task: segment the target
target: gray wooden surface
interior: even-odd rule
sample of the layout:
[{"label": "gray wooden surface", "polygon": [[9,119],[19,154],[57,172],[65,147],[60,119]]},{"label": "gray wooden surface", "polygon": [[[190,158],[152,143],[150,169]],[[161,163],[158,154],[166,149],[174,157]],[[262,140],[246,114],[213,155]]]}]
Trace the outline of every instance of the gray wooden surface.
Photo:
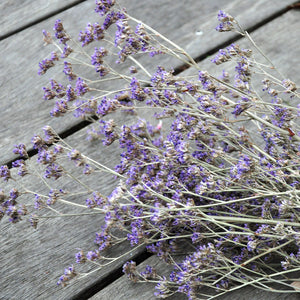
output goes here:
[{"label": "gray wooden surface", "polygon": [[69,8],[86,0],[63,0],[65,1],[57,0],[26,0],[22,1],[6,0],[0,2],[0,8],[1,14],[0,25],[1,29],[0,36],[0,40],[19,31],[20,31],[27,27],[32,26],[32,24],[36,23]]},{"label": "gray wooden surface", "polygon": [[[29,146],[31,138],[34,134],[38,133],[45,124],[50,124],[58,133],[68,129],[79,122],[70,116],[59,119],[52,119],[48,113],[54,104],[42,100],[42,86],[49,85],[45,78],[37,76],[38,62],[49,56],[50,47],[44,47],[41,33],[43,29],[52,30],[55,20],[59,18],[63,20],[66,28],[73,36],[77,37],[79,30],[83,30],[88,22],[95,22],[100,18],[93,13],[94,5],[94,0],[89,0],[17,33],[1,41],[0,46],[0,83],[1,93],[0,98],[3,117],[0,121],[0,165],[13,158],[11,151],[12,145],[22,142]],[[178,0],[174,1],[163,1],[157,0],[153,1],[121,0],[134,17],[141,19],[189,51],[195,57],[205,54],[212,49],[217,48],[231,38],[233,34],[219,34],[213,29],[217,26],[216,15],[220,8],[232,12],[245,28],[250,28],[282,10],[293,1],[289,0],[284,1],[278,0],[274,1],[262,0],[253,2],[252,0],[243,1],[233,0],[197,1],[191,0],[183,2]],[[160,57],[160,64],[176,67],[175,62],[166,57]],[[54,71],[49,70],[51,76],[60,78]],[[145,66],[155,68],[152,61]],[[203,35],[196,35],[200,30]]]},{"label": "gray wooden surface", "polygon": [[[54,127],[60,133],[79,123],[72,118],[52,119],[48,116],[52,104],[43,101],[41,87],[47,85],[46,79],[37,75],[38,62],[46,56],[50,50],[43,47],[41,29],[51,30],[56,19],[63,19],[66,28],[76,37],[78,31],[84,28],[89,21],[94,22],[99,18],[93,12],[94,0],[85,1],[65,10],[64,7],[75,4],[80,1],[23,1],[21,8],[16,1],[2,0],[0,6],[1,35],[6,37],[0,41],[0,99],[1,103],[0,136],[0,165],[16,157],[11,152],[14,144],[24,142],[28,145],[32,136],[41,131],[41,127],[48,124]],[[130,14],[144,21],[173,40],[186,49],[195,57],[202,57],[234,38],[232,34],[220,34],[215,32],[217,11],[222,8],[238,18],[245,28],[260,27],[252,34],[259,43],[263,47],[278,67],[289,77],[300,82],[299,67],[299,56],[300,14],[299,10],[293,10],[283,13],[286,7],[295,1],[249,1],[235,0],[190,1],[173,0],[155,1],[122,0]],[[10,225],[1,221],[0,226],[0,300],[17,299],[72,299],[98,282],[99,286],[105,286],[124,261],[133,257],[139,253],[130,253],[121,261],[90,277],[74,283],[65,289],[58,288],[55,284],[65,267],[74,262],[74,254],[78,249],[93,250],[94,233],[99,229],[103,220],[102,216],[87,216],[47,220],[35,231],[23,224]],[[144,285],[133,285],[122,277],[110,284],[93,297],[96,299],[135,299],[140,300],[153,299],[153,289]],[[71,135],[67,140],[72,145],[88,155],[112,164],[118,161],[117,155],[106,149],[99,149],[99,145],[84,142],[86,128]],[[259,291],[248,289],[244,298],[238,293],[229,297],[233,299],[295,299],[271,294],[263,294]],[[115,184],[111,177],[104,175],[101,179],[94,177],[87,179],[89,184],[108,193]],[[37,182],[24,178],[24,184],[33,189],[43,189]],[[166,57],[160,64],[176,67],[176,63]],[[199,63],[204,68],[210,68],[207,59]],[[74,183],[65,182],[66,187],[72,190]],[[0,187],[9,191],[11,184],[3,186],[1,181]],[[85,200],[79,198],[74,200],[82,204]],[[56,15],[47,19],[42,19],[59,11]],[[125,244],[119,247],[126,250],[129,247]],[[156,67],[148,64],[149,69]],[[154,263],[158,263],[155,259],[151,258]]]}]

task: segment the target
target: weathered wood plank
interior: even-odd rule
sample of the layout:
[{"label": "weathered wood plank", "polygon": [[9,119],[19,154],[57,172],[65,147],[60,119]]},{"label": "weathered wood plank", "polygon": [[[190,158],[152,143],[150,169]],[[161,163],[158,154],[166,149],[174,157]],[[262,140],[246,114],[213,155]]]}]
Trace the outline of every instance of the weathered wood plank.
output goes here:
[{"label": "weathered wood plank", "polygon": [[[13,144],[24,142],[28,146],[33,135],[39,132],[40,128],[46,124],[50,125],[60,132],[79,122],[70,116],[59,120],[50,117],[49,112],[54,104],[42,100],[42,92],[41,87],[47,85],[47,79],[37,76],[37,66],[39,61],[49,55],[50,47],[43,48],[41,29],[52,29],[55,20],[59,18],[64,20],[65,27],[73,36],[77,37],[78,31],[84,28],[89,21],[94,22],[99,21],[99,17],[92,13],[94,6],[94,1],[88,1],[46,20],[11,37],[1,41],[0,46],[1,55],[0,60],[1,113],[0,130],[0,164],[12,159],[11,149]],[[294,1],[287,1],[275,0],[271,6],[267,0],[256,1],[254,6],[251,0],[244,1],[238,0],[229,2],[222,0],[216,2],[212,1],[161,1],[157,0],[148,2],[123,0],[122,3],[132,15],[144,21],[191,52],[193,56],[201,55],[232,38],[231,34],[221,35],[213,30],[217,24],[216,15],[219,8],[226,9],[236,16],[247,27],[251,27],[281,10]],[[167,56],[160,56],[159,64],[177,66]],[[158,62],[155,58],[144,65],[152,70]],[[55,70],[50,75],[56,78]],[[199,30],[204,34],[199,36]]]},{"label": "weathered wood plank", "polygon": [[[87,286],[97,279],[98,274],[93,278],[86,279],[86,283],[81,281],[64,290],[57,290],[55,284],[51,285],[63,271],[63,267],[68,263],[73,261],[73,255],[78,247],[88,249],[92,243],[95,226],[94,222],[97,224],[102,221],[90,221],[91,218],[77,220],[73,219],[67,220],[68,224],[57,220],[49,221],[49,226],[42,226],[37,233],[30,230],[20,231],[21,224],[18,224],[15,228],[4,225],[4,230],[0,232],[3,233],[3,244],[1,241],[1,249],[5,255],[0,258],[0,262],[1,268],[5,263],[5,268],[1,269],[1,280],[3,280],[0,285],[4,287],[1,292],[1,299],[23,299],[31,297],[37,299],[68,299],[85,286]],[[273,51],[275,51],[277,59],[281,62],[285,54],[293,57],[296,50],[295,44],[297,41],[297,31],[289,29],[289,23],[293,28],[297,28],[297,12],[291,12],[285,16],[284,22],[279,22],[277,26],[271,23],[268,25],[271,31],[265,33],[265,37],[261,36],[262,41],[266,40],[266,37],[271,36],[272,30],[279,28],[285,29],[281,33],[287,39],[280,39],[281,34],[277,36],[276,41],[288,46],[288,48],[292,50],[288,52],[272,45],[266,45]],[[70,143],[82,148],[83,150],[90,151],[91,155],[96,155],[100,152],[98,148],[90,149],[93,148],[83,143],[83,135],[78,135],[71,138]],[[283,65],[284,71],[289,73],[296,64],[288,65],[288,58]],[[109,178],[103,177],[103,181],[100,186],[111,188]],[[40,114],[40,126],[44,125],[43,110]],[[109,160],[109,154],[102,153],[102,156]],[[22,103],[16,111],[22,112]],[[27,85],[23,83],[22,90],[26,90]],[[18,285],[18,295],[13,288]],[[106,272],[111,272],[114,270],[108,267]],[[32,123],[26,122],[27,128]],[[55,228],[50,233],[48,228]],[[104,275],[108,274],[103,271],[100,276]],[[11,106],[11,110],[18,108]],[[284,33],[289,31],[289,36]],[[75,237],[71,236],[75,231]],[[31,115],[26,115],[27,119]],[[37,261],[32,259],[37,257]],[[34,134],[33,130],[30,136]],[[273,59],[272,55],[269,56]]]},{"label": "weathered wood plank", "polygon": [[[134,283],[128,279],[124,274],[123,276],[90,298],[90,300],[109,300],[113,298],[115,300],[131,299],[138,300],[150,300],[155,299],[154,293],[155,291],[155,283],[146,283],[144,282]],[[230,300],[260,300],[264,299],[273,300],[299,300],[299,294],[272,293],[252,288],[253,287],[248,286],[221,296],[215,299]],[[157,274],[168,277],[167,270],[173,271],[171,267],[164,262],[155,257],[150,257],[136,267],[139,272],[144,271],[146,266],[149,265],[157,270]],[[189,298],[181,293],[177,293],[167,299],[171,300],[185,300]]]},{"label": "weathered wood plank", "polygon": [[69,0],[61,1],[57,0],[45,1],[41,0],[37,1],[22,1],[22,5],[17,1],[3,0],[0,4],[0,10],[1,14],[0,23],[1,32],[0,35],[0,40],[31,25],[32,24],[38,22],[43,19],[47,18],[51,15],[55,14],[60,11],[64,10],[73,5],[76,5],[84,0]]}]

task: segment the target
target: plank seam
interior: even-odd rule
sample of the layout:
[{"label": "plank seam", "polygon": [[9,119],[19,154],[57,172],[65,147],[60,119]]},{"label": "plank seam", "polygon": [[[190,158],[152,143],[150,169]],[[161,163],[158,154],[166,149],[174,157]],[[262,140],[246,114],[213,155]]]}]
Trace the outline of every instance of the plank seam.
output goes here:
[{"label": "plank seam", "polygon": [[59,9],[55,10],[54,11],[43,16],[38,18],[37,19],[26,24],[8,32],[4,34],[0,35],[0,41],[10,37],[13,35],[18,33],[31,27],[56,15],[75,6],[84,2],[88,0],[78,0],[73,3],[65,6]]},{"label": "plank seam", "polygon": [[[93,296],[112,283],[124,275],[123,270],[122,272],[122,267],[115,269],[106,276],[100,280],[97,281],[92,284],[76,294],[76,295],[70,298],[72,300],[86,300]],[[143,252],[138,254],[129,259],[135,261],[137,266],[147,259],[154,255],[150,253],[145,249]]]},{"label": "plank seam", "polygon": [[[294,6],[300,2],[296,1],[295,3],[284,8],[274,13],[268,17],[267,17],[256,24],[245,29],[249,34],[252,33],[270,22],[280,17],[286,13],[290,10],[295,8]],[[243,38],[243,37],[237,34],[235,36],[225,42],[223,42],[202,54],[193,59],[196,61],[194,62],[198,63],[205,59],[207,57],[219,51],[217,50],[224,48],[233,43]],[[174,75],[176,75],[189,68],[188,64],[184,64],[174,69]]]}]

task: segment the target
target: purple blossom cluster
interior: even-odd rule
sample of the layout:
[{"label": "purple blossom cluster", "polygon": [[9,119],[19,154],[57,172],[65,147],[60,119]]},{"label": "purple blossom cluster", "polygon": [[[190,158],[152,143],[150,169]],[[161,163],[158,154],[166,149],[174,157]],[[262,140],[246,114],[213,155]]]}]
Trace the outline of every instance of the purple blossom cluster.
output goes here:
[{"label": "purple blossom cluster", "polygon": [[55,31],[55,36],[59,41],[62,44],[66,45],[66,42],[69,41],[70,38],[67,36],[66,31],[65,31],[62,23],[60,19],[59,19],[55,22],[53,30]]},{"label": "purple blossom cluster", "polygon": [[77,273],[74,266],[73,265],[65,269],[64,274],[60,277],[58,283],[57,281],[57,285],[67,286],[66,285],[68,281],[69,281],[77,275]]},{"label": "purple blossom cluster", "polygon": [[225,49],[220,49],[218,53],[211,61],[217,65],[221,64],[230,60],[234,59],[238,62],[235,68],[236,73],[235,76],[235,85],[239,90],[249,92],[250,88],[251,73],[252,75],[251,68],[254,66],[250,60],[252,53],[251,49],[242,49],[236,44],[232,44]]},{"label": "purple blossom cluster", "polygon": [[[21,194],[18,189],[14,188],[9,191],[9,193],[5,193],[5,191],[1,189],[0,192],[0,219],[7,215],[9,222],[14,223],[21,221],[23,217],[27,215],[28,213],[27,207],[23,204],[22,203],[18,203],[18,199]],[[3,169],[4,168],[1,168],[1,174]],[[4,180],[6,180],[5,178],[4,176]]]},{"label": "purple blossom cluster", "polygon": [[71,63],[70,63],[66,61],[64,63],[64,69],[63,71],[68,78],[70,82],[71,81],[77,78],[76,74],[74,74],[72,68]]},{"label": "purple blossom cluster", "polygon": [[153,44],[153,40],[149,34],[145,29],[143,24],[137,24],[136,28],[134,29],[130,26],[127,19],[121,16],[116,22],[117,29],[115,33],[115,45],[123,48],[119,51],[118,56],[119,54],[119,60],[117,60],[117,63],[122,63],[126,60],[128,56],[141,52],[148,52],[151,57],[155,56],[155,55],[164,53],[160,46],[154,43]]},{"label": "purple blossom cluster", "polygon": [[39,64],[39,67],[38,74],[41,75],[45,74],[47,70],[54,66],[55,65],[54,61],[58,61],[59,59],[56,52],[52,52],[51,54],[51,58],[50,59],[46,59],[42,60]]},{"label": "purple blossom cluster", "polygon": [[234,18],[225,12],[221,10],[220,10],[218,14],[218,19],[220,22],[218,26],[216,28],[217,31],[221,32],[228,31],[232,31],[234,28]]},{"label": "purple blossom cluster", "polygon": [[88,23],[85,29],[85,31],[80,31],[78,40],[82,43],[82,47],[86,46],[92,42],[96,40],[101,40],[104,38],[104,34],[103,30],[99,24],[97,23],[94,24]]},{"label": "purple blossom cluster", "polygon": [[104,16],[114,5],[115,4],[115,0],[97,0],[95,1],[96,5],[95,12],[97,12],[100,16]]},{"label": "purple blossom cluster", "polygon": [[103,57],[107,56],[108,53],[106,49],[102,47],[98,48],[95,48],[95,52],[91,57],[92,66],[93,64],[95,67],[96,72],[98,72],[100,76],[101,77],[105,76],[109,71],[108,70],[103,64]]}]

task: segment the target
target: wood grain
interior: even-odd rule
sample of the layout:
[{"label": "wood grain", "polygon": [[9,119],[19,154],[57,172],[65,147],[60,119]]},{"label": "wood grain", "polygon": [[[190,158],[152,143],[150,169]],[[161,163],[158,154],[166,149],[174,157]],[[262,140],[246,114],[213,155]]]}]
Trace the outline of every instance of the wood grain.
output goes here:
[{"label": "wood grain", "polygon": [[[53,49],[48,47],[43,47],[42,34],[42,29],[52,30],[55,20],[59,18],[64,21],[65,27],[71,35],[77,37],[79,30],[84,29],[87,23],[99,21],[99,16],[93,13],[94,1],[90,0],[76,6],[1,41],[0,46],[0,84],[1,92],[0,99],[1,103],[0,138],[0,165],[14,158],[11,152],[13,145],[23,142],[30,147],[30,139],[35,133],[39,133],[42,127],[47,124],[53,126],[59,133],[80,122],[70,116],[58,120],[50,117],[49,112],[54,104],[42,100],[42,87],[48,85],[49,78],[37,76],[38,62],[47,57]],[[190,0],[183,2],[178,0],[174,1],[164,1],[156,0],[148,2],[123,0],[121,2],[133,16],[144,21],[189,51],[194,56],[199,56],[204,54],[232,38],[233,34],[219,34],[213,29],[217,26],[216,16],[218,9],[222,8],[229,11],[234,15],[247,27],[253,26],[276,13],[283,10],[285,6],[294,2],[275,0],[271,6],[267,0],[256,1],[253,6],[253,1],[234,0],[229,2],[224,0],[212,1],[196,1]],[[158,59],[148,60],[144,64],[152,71],[159,64],[175,68],[179,64],[165,55]],[[49,73],[50,78],[62,78],[61,70],[50,72]],[[202,31],[202,35],[196,34]]]},{"label": "wood grain", "polygon": [[0,13],[1,11],[0,25],[1,31],[0,36],[0,40],[21,30],[43,19],[47,18],[51,15],[55,14],[60,11],[64,10],[73,5],[75,5],[83,1],[77,0],[67,0],[63,1],[57,0],[51,0],[43,1],[45,0],[32,1],[28,0],[22,1],[22,6],[19,1],[4,0],[0,2]]},{"label": "wood grain", "polygon": [[[108,267],[101,272],[83,280],[76,282],[65,289],[56,288],[55,283],[65,267],[74,261],[74,254],[77,248],[93,250],[94,231],[97,231],[103,221],[102,217],[87,216],[48,220],[36,231],[30,229],[23,229],[23,223],[12,227],[2,221],[0,225],[1,235],[0,240],[1,248],[0,267],[0,299],[71,299],[85,288],[90,286],[99,280],[105,281],[108,275],[114,272],[122,263]],[[0,160],[3,162],[13,157],[9,151],[14,143],[26,142],[28,144],[31,137],[46,123],[52,125],[60,132],[77,122],[72,119],[50,119],[48,115],[51,105],[42,101],[40,87],[44,85],[44,80],[36,76],[37,66],[32,61],[39,61],[41,54],[46,55],[47,51],[43,48],[39,34],[42,28],[52,28],[55,18],[65,19],[66,28],[73,27],[73,33],[84,27],[90,18],[87,16],[94,2],[89,1],[71,9],[53,18],[2,41],[0,45],[1,54],[0,63],[1,106],[2,110],[0,133]],[[166,1],[162,2],[157,0],[147,4],[139,2],[129,5],[128,11],[132,10],[134,15],[167,34],[171,38],[194,51],[194,55],[201,55],[219,43],[228,41],[230,35],[220,33],[220,39],[213,38],[202,28],[214,28],[216,24],[214,16],[220,4],[226,6],[227,1],[219,2],[210,1],[211,7],[207,1],[199,2]],[[299,12],[294,10],[262,27],[255,35],[278,67],[288,76],[299,81],[298,65],[297,61],[299,29]],[[239,7],[244,10],[236,13],[242,21],[242,16],[247,15],[245,22],[246,26],[251,26],[266,17],[279,10],[292,1],[275,1],[278,5],[266,10],[264,6],[269,1],[257,1],[255,5],[249,5],[247,13],[244,6],[246,1],[232,1],[230,5],[235,4],[233,8],[237,11]],[[95,144],[91,145],[85,142],[85,129],[68,138],[68,142],[94,158],[113,163],[117,161],[118,150],[108,152]],[[110,177],[104,175],[99,179],[88,179],[90,184],[108,193],[115,185]],[[200,40],[195,40],[189,45],[188,41],[198,29],[198,23],[204,31],[200,46]],[[113,286],[105,289],[106,297],[112,298],[122,294]],[[131,298],[129,288],[124,290],[129,299],[148,299],[139,297],[140,290],[133,291]],[[152,290],[143,286],[142,290],[151,300]],[[31,189],[40,188],[35,181],[26,182]],[[0,188],[10,189],[11,185],[3,185],[1,181]],[[66,182],[66,187],[70,189],[74,186]],[[208,66],[208,60],[199,65]],[[85,201],[79,198],[73,201]],[[238,293],[235,299],[241,299]],[[165,64],[172,64],[167,59]],[[180,14],[180,18],[173,17]]]}]

